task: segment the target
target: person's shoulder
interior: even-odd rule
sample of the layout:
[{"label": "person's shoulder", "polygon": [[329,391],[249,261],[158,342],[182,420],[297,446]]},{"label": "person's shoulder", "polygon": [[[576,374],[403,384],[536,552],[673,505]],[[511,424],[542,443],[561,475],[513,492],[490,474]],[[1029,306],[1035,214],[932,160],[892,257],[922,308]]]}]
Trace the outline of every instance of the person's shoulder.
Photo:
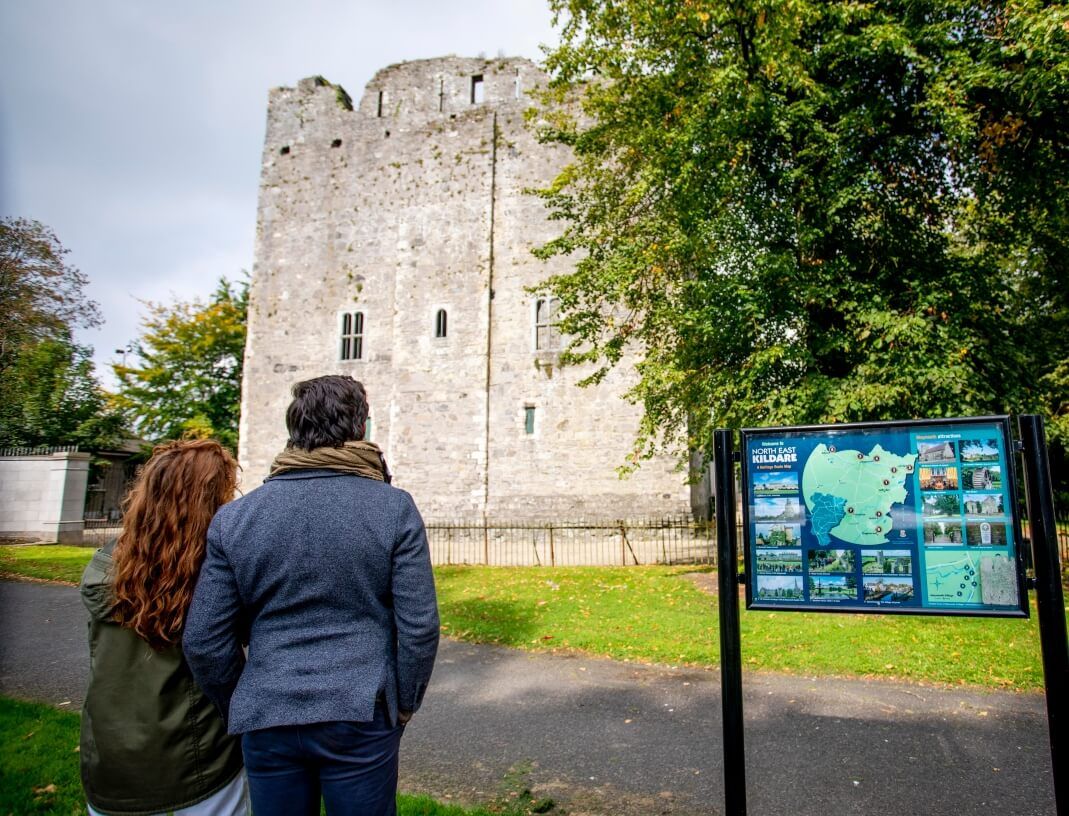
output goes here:
[{"label": "person's shoulder", "polygon": [[407,490],[391,485],[385,485],[388,489],[389,504],[396,517],[410,523],[415,522],[422,523],[422,518],[414,498]]},{"label": "person's shoulder", "polygon": [[103,620],[109,616],[112,604],[111,597],[113,560],[111,554],[115,542],[110,542],[104,547],[97,550],[83,571],[79,586],[82,601],[93,617]]},{"label": "person's shoulder", "polygon": [[218,508],[211,522],[211,527],[217,530],[228,525],[232,521],[253,508],[257,504],[260,497],[255,494],[259,492],[259,488],[237,497]]},{"label": "person's shoulder", "polygon": [[376,487],[375,489],[382,491],[384,495],[388,497],[388,500],[399,503],[408,503],[414,501],[410,493],[404,489],[389,483],[371,480]]}]

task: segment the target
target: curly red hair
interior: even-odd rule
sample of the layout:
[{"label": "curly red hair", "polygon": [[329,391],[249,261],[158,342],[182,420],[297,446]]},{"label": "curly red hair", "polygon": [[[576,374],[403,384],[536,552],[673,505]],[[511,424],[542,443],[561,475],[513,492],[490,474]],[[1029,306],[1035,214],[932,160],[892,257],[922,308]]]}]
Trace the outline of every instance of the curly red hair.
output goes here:
[{"label": "curly red hair", "polygon": [[121,625],[132,630],[157,650],[178,644],[205,554],[207,528],[217,509],[232,499],[236,488],[237,464],[233,456],[215,440],[198,439],[170,442],[157,446],[140,473],[124,504],[123,526],[113,553],[113,619]]}]

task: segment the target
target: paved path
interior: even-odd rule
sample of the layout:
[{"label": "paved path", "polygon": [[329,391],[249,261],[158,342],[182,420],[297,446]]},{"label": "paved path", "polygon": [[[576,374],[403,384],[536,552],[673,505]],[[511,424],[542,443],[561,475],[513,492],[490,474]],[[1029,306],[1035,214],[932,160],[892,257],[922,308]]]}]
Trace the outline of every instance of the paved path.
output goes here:
[{"label": "paved path", "polygon": [[[720,814],[722,799],[719,677],[716,672],[643,666],[574,656],[532,655],[507,649],[444,641],[427,701],[407,731],[402,750],[402,788],[465,800],[494,798],[510,768],[529,768],[527,781],[537,795],[553,796],[574,816],[597,814],[628,816]],[[1054,813],[1044,703],[1040,695],[934,689],[895,683],[812,679],[748,673],[745,678],[749,813],[800,816],[888,813],[930,816],[1048,816]],[[74,588],[0,581],[0,693],[80,707],[87,663],[83,611]]]}]

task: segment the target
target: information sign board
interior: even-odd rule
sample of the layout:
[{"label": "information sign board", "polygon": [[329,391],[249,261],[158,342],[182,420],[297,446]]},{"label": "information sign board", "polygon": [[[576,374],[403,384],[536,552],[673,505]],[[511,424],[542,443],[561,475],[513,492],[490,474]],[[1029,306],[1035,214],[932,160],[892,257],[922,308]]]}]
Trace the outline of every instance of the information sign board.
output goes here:
[{"label": "information sign board", "polygon": [[1028,617],[1009,417],[999,417],[750,429],[742,430],[742,494],[747,608],[761,609]]}]

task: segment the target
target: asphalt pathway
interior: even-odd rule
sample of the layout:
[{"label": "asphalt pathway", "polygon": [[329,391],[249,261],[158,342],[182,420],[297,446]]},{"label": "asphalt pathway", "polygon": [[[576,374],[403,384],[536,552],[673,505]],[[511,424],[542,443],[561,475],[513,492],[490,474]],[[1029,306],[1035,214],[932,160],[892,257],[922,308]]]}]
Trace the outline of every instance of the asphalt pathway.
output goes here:
[{"label": "asphalt pathway", "polygon": [[[506,777],[521,778],[537,796],[553,797],[570,816],[601,814],[624,816],[720,814],[723,800],[719,676],[715,671],[646,666],[575,656],[541,655],[445,640],[424,706],[410,725],[402,744],[402,789],[460,801],[489,800],[501,794]],[[749,673],[744,677],[749,813],[801,816],[886,813],[932,816],[1025,816],[1054,814],[1044,701],[1041,695],[939,689],[886,682],[818,679]],[[84,613],[75,588],[0,581],[0,693],[80,708],[88,665]]]}]

